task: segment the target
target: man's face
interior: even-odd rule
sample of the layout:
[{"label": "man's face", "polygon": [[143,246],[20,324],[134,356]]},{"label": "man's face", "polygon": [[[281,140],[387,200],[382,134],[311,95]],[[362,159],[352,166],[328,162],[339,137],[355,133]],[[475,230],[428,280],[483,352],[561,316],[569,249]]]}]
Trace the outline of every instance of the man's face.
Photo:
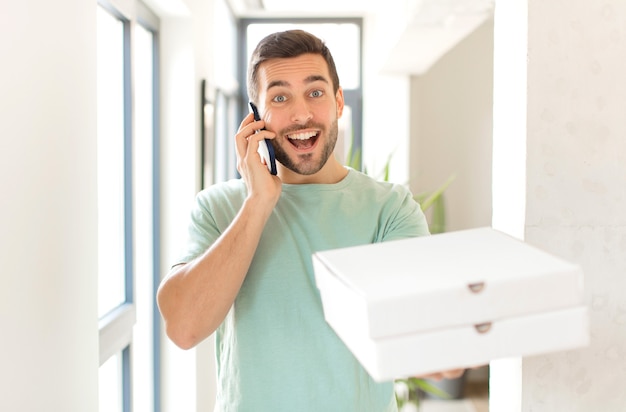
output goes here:
[{"label": "man's face", "polygon": [[313,54],[306,54],[293,58],[271,59],[261,64],[258,71],[259,101],[267,129],[276,133],[276,137],[272,142],[277,160],[286,168],[301,175],[313,175],[322,169],[333,152],[336,143],[338,130],[337,121],[343,111],[343,94],[340,88],[335,96],[326,62],[323,57]]}]

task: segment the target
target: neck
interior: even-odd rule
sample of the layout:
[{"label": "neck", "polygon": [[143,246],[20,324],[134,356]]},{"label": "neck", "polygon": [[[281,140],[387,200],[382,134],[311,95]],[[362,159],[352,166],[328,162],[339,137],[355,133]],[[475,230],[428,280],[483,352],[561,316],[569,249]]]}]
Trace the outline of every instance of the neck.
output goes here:
[{"label": "neck", "polygon": [[334,184],[339,182],[345,178],[349,170],[339,163],[334,156],[330,156],[325,165],[317,173],[310,175],[302,175],[294,172],[277,163],[277,169],[278,175],[282,182],[288,184]]}]

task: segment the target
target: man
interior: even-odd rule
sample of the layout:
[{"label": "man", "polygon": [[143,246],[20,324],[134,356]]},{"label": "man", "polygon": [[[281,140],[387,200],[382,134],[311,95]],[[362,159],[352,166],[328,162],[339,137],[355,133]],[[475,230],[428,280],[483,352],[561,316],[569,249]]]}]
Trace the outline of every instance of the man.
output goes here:
[{"label": "man", "polygon": [[[243,120],[235,137],[240,179],[215,185],[200,193],[192,213],[187,248],[159,289],[158,300],[168,336],[181,348],[191,348],[215,332],[218,373],[217,411],[325,411],[396,411],[393,382],[375,383],[324,321],[319,293],[315,285],[311,254],[317,251],[429,234],[423,213],[403,186],[379,182],[341,165],[332,155],[338,132],[337,122],[343,111],[344,99],[331,53],[319,39],[303,31],[289,31],[271,35],[262,40],[252,54],[248,76],[248,93],[262,115],[262,120],[254,121],[251,113]],[[277,158],[277,176],[271,175],[257,152],[260,139],[271,139]]]}]

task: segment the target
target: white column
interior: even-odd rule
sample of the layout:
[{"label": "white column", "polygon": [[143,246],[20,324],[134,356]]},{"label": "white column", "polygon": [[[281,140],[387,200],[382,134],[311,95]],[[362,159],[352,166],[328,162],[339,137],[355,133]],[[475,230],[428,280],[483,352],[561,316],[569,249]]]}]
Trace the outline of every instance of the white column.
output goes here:
[{"label": "white column", "polygon": [[[527,70],[526,66],[528,21],[526,0],[512,1],[501,1],[496,2],[494,22],[494,115],[492,188],[493,206],[492,226],[497,229],[523,240],[524,236],[526,190],[526,152]],[[522,359],[518,358],[495,360],[490,365],[490,395],[489,406],[491,412],[522,412]]]},{"label": "white column", "polygon": [[590,309],[591,331],[591,346],[586,349],[523,360],[523,410],[537,412],[559,411],[578,412],[596,411],[611,412],[624,410],[626,394],[621,388],[626,380],[626,260],[626,124],[624,117],[626,102],[626,4],[623,0],[592,2],[581,0],[528,0],[528,96],[526,230],[526,241],[582,265],[585,276],[585,296]]},{"label": "white column", "polygon": [[[492,365],[490,412],[524,411],[545,412],[622,411],[626,402],[626,394],[621,389],[626,376],[626,319],[626,260],[626,153],[626,126],[623,115],[626,99],[626,40],[623,27],[626,20],[626,3],[620,0],[609,0],[597,3],[580,0],[557,1],[529,0],[525,5],[501,0],[496,3],[494,121],[494,226],[524,238],[528,242],[581,265],[585,274],[585,298],[590,310],[591,344],[588,348]],[[516,30],[523,17],[527,25],[523,30]],[[506,197],[507,183],[514,190]],[[513,71],[521,69],[526,72],[516,76]],[[506,150],[504,142],[510,142],[512,150]],[[502,57],[511,52],[510,61]]]},{"label": "white column", "polygon": [[0,411],[96,411],[98,407],[97,237],[96,162],[96,1],[68,0],[62,3],[36,0],[3,1],[0,17],[0,91],[0,187],[2,199],[0,203],[0,323],[2,329],[0,343]]}]

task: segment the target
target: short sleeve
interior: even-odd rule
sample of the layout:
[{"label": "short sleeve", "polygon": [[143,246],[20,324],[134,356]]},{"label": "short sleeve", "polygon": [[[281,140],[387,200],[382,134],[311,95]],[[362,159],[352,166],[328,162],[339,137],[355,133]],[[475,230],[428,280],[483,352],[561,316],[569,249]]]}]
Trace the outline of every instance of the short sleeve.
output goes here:
[{"label": "short sleeve", "polygon": [[204,253],[217,239],[220,235],[220,231],[216,223],[208,203],[201,193],[197,195],[189,216],[187,239],[185,244],[174,265],[189,262]]},{"label": "short sleeve", "polygon": [[388,241],[421,236],[425,236],[430,234],[426,218],[419,204],[414,198],[410,191],[405,186],[397,185],[393,188],[397,195],[396,201],[391,203],[395,209],[389,210],[388,220],[384,229],[381,241]]}]

